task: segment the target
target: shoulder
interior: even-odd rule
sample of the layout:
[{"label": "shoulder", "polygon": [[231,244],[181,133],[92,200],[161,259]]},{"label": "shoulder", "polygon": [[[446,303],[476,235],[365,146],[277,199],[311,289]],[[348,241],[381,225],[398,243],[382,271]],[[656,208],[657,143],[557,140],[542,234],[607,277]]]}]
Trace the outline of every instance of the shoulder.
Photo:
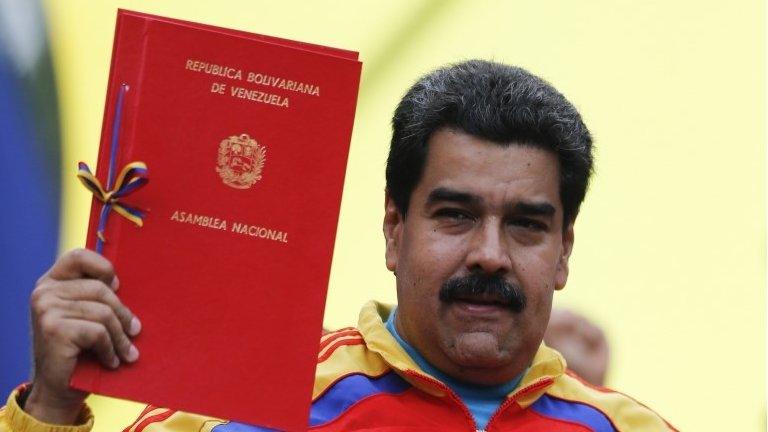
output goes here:
[{"label": "shoulder", "polygon": [[556,379],[554,383],[540,399],[534,404],[537,411],[555,416],[569,415],[591,424],[594,430],[632,431],[636,430],[649,431],[678,431],[673,426],[651,409],[627,395],[604,387],[600,387],[589,384],[572,372],[568,371]]},{"label": "shoulder", "polygon": [[[370,349],[365,339],[357,329],[347,328],[325,335],[321,340],[309,421],[311,428],[324,428],[332,423],[344,430],[345,420],[359,421],[364,418],[370,420],[378,415],[392,397],[396,398],[408,390],[411,386],[393,370],[377,351]],[[376,401],[375,405],[363,403],[367,401]]]},{"label": "shoulder", "polygon": [[390,371],[389,365],[377,354],[369,350],[365,340],[360,332],[356,328],[349,327],[325,334],[321,339],[318,354],[315,384],[313,391],[313,400],[317,399],[331,387],[335,386],[341,381],[354,376],[359,376],[374,379],[383,375]]},{"label": "shoulder", "polygon": [[346,346],[358,346],[366,344],[359,330],[353,327],[346,327],[341,329],[325,333],[321,338],[318,354],[318,364],[322,363],[329,359],[335,352],[338,348]]}]

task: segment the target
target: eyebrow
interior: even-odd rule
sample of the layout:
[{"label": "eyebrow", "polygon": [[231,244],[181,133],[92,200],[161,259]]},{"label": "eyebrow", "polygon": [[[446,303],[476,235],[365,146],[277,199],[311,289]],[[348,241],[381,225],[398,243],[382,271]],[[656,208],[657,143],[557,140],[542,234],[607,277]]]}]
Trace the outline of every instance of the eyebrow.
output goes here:
[{"label": "eyebrow", "polygon": [[478,204],[482,202],[482,198],[472,194],[443,187],[438,187],[430,192],[427,198],[427,204],[430,205],[440,202],[452,202],[466,204]]},{"label": "eyebrow", "polygon": [[555,214],[556,210],[554,206],[547,202],[518,202],[508,206],[506,210],[510,213],[537,216],[551,216]]},{"label": "eyebrow", "polygon": [[[444,187],[438,187],[431,191],[427,198],[427,205],[432,205],[441,202],[450,202],[474,205],[482,204],[483,198],[473,194]],[[555,214],[556,210],[554,206],[547,202],[532,202],[523,201],[512,204],[505,205],[505,212],[512,214],[518,214],[536,216],[551,216]]]}]

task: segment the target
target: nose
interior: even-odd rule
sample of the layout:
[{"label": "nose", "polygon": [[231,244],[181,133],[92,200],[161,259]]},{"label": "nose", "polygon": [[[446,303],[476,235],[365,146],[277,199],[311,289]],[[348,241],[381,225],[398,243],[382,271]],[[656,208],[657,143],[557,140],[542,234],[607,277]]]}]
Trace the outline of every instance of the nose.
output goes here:
[{"label": "nose", "polygon": [[483,223],[475,232],[470,241],[469,250],[466,260],[467,267],[470,271],[477,270],[481,270],[485,273],[490,274],[505,274],[511,270],[512,264],[508,242],[504,235],[504,231],[498,224],[492,223]]}]

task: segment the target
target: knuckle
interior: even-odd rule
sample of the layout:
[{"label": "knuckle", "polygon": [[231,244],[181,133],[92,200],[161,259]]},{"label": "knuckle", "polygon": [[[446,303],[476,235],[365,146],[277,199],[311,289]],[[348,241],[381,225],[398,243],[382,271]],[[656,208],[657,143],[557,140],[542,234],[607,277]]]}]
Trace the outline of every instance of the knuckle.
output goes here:
[{"label": "knuckle", "polygon": [[110,324],[112,320],[112,314],[110,309],[103,305],[99,304],[94,307],[94,315],[97,320],[102,323],[106,324]]},{"label": "knuckle", "polygon": [[30,304],[33,310],[35,310],[39,307],[39,303],[40,303],[44,296],[44,288],[40,287],[37,287],[31,292],[30,297]]},{"label": "knuckle", "polygon": [[115,313],[119,321],[124,325],[130,325],[130,323],[133,318],[133,313],[125,306],[118,301],[118,303],[115,308]]},{"label": "knuckle", "polygon": [[45,314],[40,317],[39,322],[39,327],[41,332],[44,337],[48,338],[56,336],[60,330],[60,323],[58,319],[51,314]]},{"label": "knuckle", "polygon": [[114,264],[113,266],[112,262],[106,259],[103,259],[104,272],[109,276],[113,276],[115,273]]},{"label": "knuckle", "polygon": [[107,288],[105,284],[97,280],[90,280],[91,289],[95,295],[96,299],[100,302],[104,303],[108,303],[110,301],[112,292]]},{"label": "knuckle", "polygon": [[105,291],[109,291],[103,283],[98,280],[94,279],[84,279],[80,281],[80,291],[83,298],[87,298],[97,302],[104,303],[108,298],[108,293]]},{"label": "knuckle", "polygon": [[122,323],[114,312],[110,310],[109,313],[109,323],[111,328],[116,332],[122,333],[123,328],[122,327]]},{"label": "knuckle", "polygon": [[119,320],[113,315],[110,322],[109,326],[112,333],[113,341],[117,344],[121,343],[124,338],[126,337],[121,324]]},{"label": "knuckle", "polygon": [[86,248],[81,247],[77,247],[70,250],[69,254],[73,257],[78,258],[86,256],[90,253]]},{"label": "knuckle", "polygon": [[36,287],[40,286],[46,282],[49,278],[50,271],[47,271],[47,272],[40,276],[36,281],[34,286]]},{"label": "knuckle", "polygon": [[94,338],[97,345],[103,346],[110,345],[110,337],[108,332],[106,328],[101,326],[95,331]]},{"label": "knuckle", "polygon": [[30,308],[35,314],[40,315],[44,313],[49,307],[51,302],[48,300],[49,296],[48,296],[50,289],[41,286],[33,290],[30,296]]},{"label": "knuckle", "polygon": [[83,260],[87,257],[88,253],[87,249],[81,248],[75,248],[66,253],[61,259],[62,260],[69,259],[73,262],[79,262]]},{"label": "knuckle", "polygon": [[98,281],[91,279],[82,279],[78,281],[78,288],[81,293],[82,297],[86,298],[90,298],[92,297],[97,298],[99,295],[99,286]]},{"label": "knuckle", "polygon": [[115,344],[118,348],[120,350],[125,353],[127,353],[131,345],[131,343],[129,339],[123,334],[125,333],[120,332],[118,337],[116,339]]}]

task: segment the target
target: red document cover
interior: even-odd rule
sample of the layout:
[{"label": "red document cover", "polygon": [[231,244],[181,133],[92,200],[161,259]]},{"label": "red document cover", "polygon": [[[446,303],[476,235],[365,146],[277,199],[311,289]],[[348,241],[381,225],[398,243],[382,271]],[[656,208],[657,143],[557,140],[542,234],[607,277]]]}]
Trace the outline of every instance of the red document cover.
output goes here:
[{"label": "red document cover", "polygon": [[[358,53],[120,10],[118,15],[96,177],[106,184],[113,138],[116,144],[116,170],[135,160],[146,163],[150,183],[119,201],[146,211],[143,228],[111,211],[104,232],[103,254],[114,264],[121,283],[119,297],[142,321],[143,331],[134,341],[141,354],[139,361],[110,372],[86,357],[79,363],[71,385],[84,390],[165,407],[284,430],[306,430],[323,312],[361,68]],[[102,203],[93,199],[87,246],[94,249]]]}]

